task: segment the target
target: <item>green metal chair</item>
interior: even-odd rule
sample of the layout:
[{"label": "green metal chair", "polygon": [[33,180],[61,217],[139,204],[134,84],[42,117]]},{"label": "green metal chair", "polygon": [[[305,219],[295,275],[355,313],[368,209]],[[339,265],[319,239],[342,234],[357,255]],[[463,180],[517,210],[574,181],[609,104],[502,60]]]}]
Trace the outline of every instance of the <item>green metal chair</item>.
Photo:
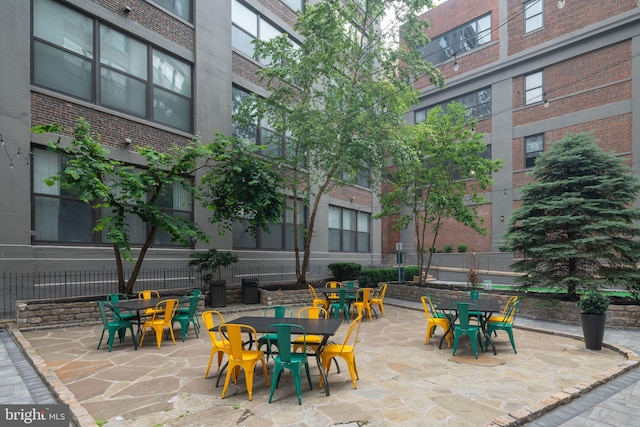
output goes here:
[{"label": "green metal chair", "polygon": [[[266,334],[269,349],[273,345],[278,346],[278,353],[273,356],[274,366],[269,399],[269,403],[271,403],[274,392],[278,386],[280,377],[284,369],[288,369],[292,373],[299,406],[302,402],[301,395],[301,384],[302,368],[304,367],[310,388],[313,389],[310,374],[306,349],[306,332],[302,326],[289,324],[272,324],[267,327]],[[295,332],[296,337],[302,337],[302,353],[293,352],[291,347],[292,335]]]},{"label": "green metal chair", "polygon": [[139,321],[137,313],[121,313],[119,309],[113,306],[122,300],[128,300],[128,296],[126,294],[116,293],[111,294],[107,295],[106,301],[112,305],[112,310],[117,313],[121,320],[127,321],[131,321],[136,323],[140,322]]},{"label": "green metal chair", "polygon": [[469,337],[475,357],[478,358],[477,341],[480,342],[480,347],[481,351],[485,351],[482,345],[482,330],[480,320],[479,318],[471,316],[470,312],[479,312],[480,310],[476,304],[459,302],[457,304],[458,322],[454,326],[454,331],[453,356],[455,356],[460,337],[466,335]]},{"label": "green metal chair", "polygon": [[193,323],[193,328],[197,338],[198,338],[199,327],[196,318],[196,313],[198,301],[198,295],[191,295],[188,300],[188,306],[184,307],[184,302],[180,302],[180,307],[176,310],[176,314],[173,316],[172,323],[174,325],[177,321],[181,326],[181,333],[182,341],[184,342],[189,329],[189,325]]},{"label": "green metal chair", "polygon": [[[501,330],[505,331],[508,335],[513,349],[517,355],[517,352],[514,340],[512,327],[515,320],[516,315],[520,300],[516,299],[510,304],[508,306],[504,316],[500,320],[492,321],[491,318],[487,321],[487,335],[489,336],[493,333],[495,334],[497,330]],[[488,339],[485,343],[485,350],[486,352],[489,343]]]},{"label": "green metal chair", "polygon": [[[196,307],[198,303],[203,292],[199,289],[195,289],[195,288],[190,290],[185,293],[185,297],[196,297],[195,301]],[[187,314],[189,310],[189,307],[186,307],[182,306],[178,308],[177,314]],[[198,333],[200,328],[199,317],[195,315],[195,322],[194,327],[197,327],[198,331]]]},{"label": "green metal chair", "polygon": [[[293,318],[293,311],[291,307],[279,305],[276,305],[265,308],[264,313],[263,312],[264,317],[272,317],[276,319],[280,318]],[[270,355],[274,354],[268,341],[272,341],[277,348],[277,337],[275,334],[269,337],[269,334],[264,333],[258,340],[258,350],[262,349],[263,346],[266,346],[265,354],[268,361]]]},{"label": "green metal chair", "polygon": [[346,320],[348,320],[349,311],[349,307],[348,300],[346,294],[346,289],[340,288],[338,291],[338,300],[329,304],[329,312],[334,314],[334,318],[338,319],[340,311],[342,311]]},{"label": "green metal chair", "polygon": [[[120,342],[123,342],[126,335],[126,330],[129,329],[131,333],[134,344],[134,348],[137,349],[137,344],[135,335],[132,324],[130,321],[121,320],[117,313],[113,309],[111,304],[102,300],[98,300],[97,302],[103,324],[103,329],[97,349],[99,350],[104,336],[105,331],[108,331],[108,338],[109,352],[111,352],[116,333],[118,334]],[[111,312],[113,320],[109,320],[109,316],[107,314],[107,307]]]}]

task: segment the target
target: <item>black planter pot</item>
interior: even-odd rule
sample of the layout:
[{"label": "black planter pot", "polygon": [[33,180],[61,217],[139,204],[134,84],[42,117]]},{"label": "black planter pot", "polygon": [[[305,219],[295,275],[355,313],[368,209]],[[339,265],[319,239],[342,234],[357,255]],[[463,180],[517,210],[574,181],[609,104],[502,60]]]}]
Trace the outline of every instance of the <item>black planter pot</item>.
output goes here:
[{"label": "black planter pot", "polygon": [[211,307],[226,307],[226,291],[227,293],[226,284],[226,280],[213,280],[209,282],[209,291],[207,305]]},{"label": "black planter pot", "polygon": [[601,350],[603,341],[605,327],[606,315],[604,314],[587,314],[581,313],[580,315],[586,349],[597,350]]}]

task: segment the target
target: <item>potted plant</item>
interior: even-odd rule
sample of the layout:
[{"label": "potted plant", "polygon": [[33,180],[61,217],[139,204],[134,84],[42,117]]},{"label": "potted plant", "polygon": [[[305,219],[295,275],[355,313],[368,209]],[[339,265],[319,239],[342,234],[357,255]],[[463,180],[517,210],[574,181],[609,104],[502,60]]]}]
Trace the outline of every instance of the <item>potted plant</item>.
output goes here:
[{"label": "potted plant", "polygon": [[[207,305],[214,307],[226,306],[226,280],[222,279],[220,268],[225,267],[237,262],[239,259],[237,255],[230,252],[220,252],[213,248],[205,252],[196,252],[191,255],[191,261],[189,261],[189,266],[196,266],[202,280],[209,285],[209,292],[207,300]],[[214,273],[216,278],[214,280]]]},{"label": "potted plant", "polygon": [[605,328],[606,312],[609,305],[609,298],[602,292],[598,290],[591,290],[582,295],[577,304],[581,311],[580,315],[586,349],[601,350]]},{"label": "potted plant", "polygon": [[468,257],[467,283],[472,287],[471,294],[471,299],[479,299],[479,290],[478,290],[480,282],[479,265],[479,261],[474,251]]}]

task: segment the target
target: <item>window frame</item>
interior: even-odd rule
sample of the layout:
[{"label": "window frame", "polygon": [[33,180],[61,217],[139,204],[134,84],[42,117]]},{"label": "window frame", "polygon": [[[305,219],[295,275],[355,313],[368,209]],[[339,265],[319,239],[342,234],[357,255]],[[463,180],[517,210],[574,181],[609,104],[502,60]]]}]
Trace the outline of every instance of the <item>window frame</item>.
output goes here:
[{"label": "window frame", "polygon": [[[328,244],[327,248],[329,252],[358,253],[371,253],[371,212],[361,211],[335,205],[329,205],[328,218]],[[332,212],[334,216],[337,212],[340,220],[337,228],[332,226],[335,220],[332,221]],[[361,220],[361,215],[366,220],[367,226],[367,231],[360,231]],[[345,225],[345,214],[351,215],[354,218],[350,224]],[[353,245],[353,250],[345,249],[347,240],[351,240]],[[366,248],[361,248],[361,239],[366,241]],[[335,241],[336,237],[338,240],[338,246]]]},{"label": "window frame", "polygon": [[[544,133],[537,134],[531,135],[524,137],[524,165],[525,169],[532,168],[535,164],[535,159],[544,151],[545,143]],[[538,150],[529,151],[529,145],[532,139],[540,137],[540,141],[534,141],[539,145],[542,147]]]},{"label": "window frame", "polygon": [[[471,116],[476,118],[478,121],[492,118],[492,90],[491,86],[486,86],[475,91],[464,94],[458,97],[423,108],[414,111],[414,123],[419,123],[424,122],[429,111],[437,106],[441,106],[446,112],[447,106],[450,102],[457,101],[464,105],[468,113],[471,113]],[[463,101],[471,96],[475,97],[475,104],[471,107]],[[487,90],[489,95],[488,97],[489,101],[481,102],[480,95]],[[481,108],[489,112],[480,117],[479,112]]]},{"label": "window frame", "polygon": [[[31,30],[31,84],[96,105],[188,133],[192,133],[194,126],[194,94],[193,63],[172,54],[149,42],[134,36],[108,22],[53,0],[35,0],[32,13],[33,23]],[[68,47],[55,41],[64,29],[54,28],[48,33],[39,31],[37,22],[43,15],[51,10],[82,18],[87,33],[86,37],[90,37],[91,50],[84,53],[74,49],[74,40],[70,40]],[[109,34],[121,37],[125,47],[128,43],[139,44],[145,49],[146,65],[143,77],[129,69],[121,69],[124,62],[117,64],[113,61],[106,61],[107,55],[103,56],[101,50],[109,47],[102,42]],[[154,59],[161,56],[170,59],[174,64],[174,68],[183,73],[173,73],[174,83],[177,77],[182,78],[182,87],[167,87],[157,82],[160,69],[154,66]],[[71,61],[84,61],[84,65],[74,68],[81,71],[81,67],[88,68],[82,76],[85,80],[79,82],[86,85],[81,93],[74,87],[66,87],[64,82],[69,74],[64,74]],[[136,107],[134,99],[120,105],[112,101],[127,95],[131,90],[126,86],[138,83],[144,83],[144,115]],[[51,60],[63,61],[59,75],[42,71],[50,68]],[[103,85],[117,85],[123,81],[121,93],[103,91]],[[161,111],[177,111],[165,117],[160,115]],[[166,101],[171,101],[165,110],[161,110],[156,106],[165,105]],[[130,51],[120,56],[134,55]],[[38,5],[43,5],[43,10],[38,10]],[[141,52],[135,51],[135,55],[139,57]],[[103,77],[103,71],[111,77]],[[51,55],[63,55],[58,58]],[[107,94],[115,95],[110,98]],[[39,65],[40,60],[45,62]]]},{"label": "window frame", "polygon": [[[527,0],[523,5],[523,15],[524,21],[523,30],[525,35],[539,30],[544,28],[544,1],[540,0]],[[540,4],[540,8],[539,12],[533,10],[533,8],[536,4]],[[527,28],[529,23],[536,26],[530,29]],[[534,21],[538,19],[540,19],[539,24]]]},{"label": "window frame", "polygon": [[[444,33],[432,37],[430,43],[420,49],[425,59],[435,64],[440,64],[445,62],[455,55],[459,55],[476,50],[492,41],[492,12],[488,12],[476,18],[454,28]],[[470,44],[471,37],[464,35],[465,29],[471,25],[474,27],[471,31],[475,31],[473,38],[473,47],[456,49],[460,46]],[[488,28],[484,28],[479,32],[478,27],[483,20],[489,17],[489,23]],[[456,37],[461,32],[464,38]]]},{"label": "window frame", "polygon": [[185,13],[180,13],[175,6],[171,7],[170,5],[165,5],[163,0],[151,0],[154,4],[168,11],[174,15],[188,22],[193,23],[193,12],[194,4],[193,0],[181,0],[182,2],[186,2],[188,6],[187,9],[187,16],[184,17]]},{"label": "window frame", "polygon": [[[543,70],[539,70],[534,72],[527,74],[523,76],[524,104],[526,106],[536,105],[544,102],[544,75]],[[540,84],[537,86],[528,87],[528,78],[539,76]],[[531,96],[529,95],[535,92],[535,96]]]}]

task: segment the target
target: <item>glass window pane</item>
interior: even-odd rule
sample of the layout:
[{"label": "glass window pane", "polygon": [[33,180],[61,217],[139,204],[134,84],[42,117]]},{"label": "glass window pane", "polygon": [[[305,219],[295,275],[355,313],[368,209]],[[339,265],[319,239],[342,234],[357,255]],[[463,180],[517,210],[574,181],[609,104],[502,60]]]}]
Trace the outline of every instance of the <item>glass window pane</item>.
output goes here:
[{"label": "glass window pane", "polygon": [[357,231],[360,232],[364,232],[368,233],[369,231],[369,227],[370,223],[369,218],[369,214],[360,212],[358,212],[357,217],[358,222],[357,223]]},{"label": "glass window pane", "polygon": [[247,220],[241,220],[235,219],[233,225],[233,248],[246,248],[253,249],[257,248],[257,243],[256,238],[251,235],[248,231],[246,231],[249,224]]},{"label": "glass window pane", "polygon": [[543,149],[543,136],[541,135],[534,135],[536,136],[532,136],[525,138],[526,151],[524,152],[529,153],[540,151],[544,150]]},{"label": "glass window pane", "polygon": [[541,14],[543,11],[543,5],[541,0],[532,0],[530,1],[529,1],[524,4],[525,12],[525,18],[529,18],[535,15]]},{"label": "glass window pane", "polygon": [[330,206],[329,209],[329,219],[328,224],[329,228],[339,229],[340,227],[340,220],[341,212],[340,208]]},{"label": "glass window pane", "polygon": [[426,119],[426,111],[427,110],[423,109],[415,112],[415,123],[420,123],[425,121]]},{"label": "glass window pane", "polygon": [[330,251],[340,251],[340,231],[335,229],[329,229],[329,245],[328,247]]},{"label": "glass window pane", "polygon": [[281,35],[280,29],[279,30],[264,19],[260,19],[260,40],[267,41],[277,37]]},{"label": "glass window pane", "polygon": [[348,210],[344,209],[346,210],[343,210],[343,220],[342,229],[345,230],[356,230],[356,211]]},{"label": "glass window pane", "polygon": [[135,76],[143,80],[147,80],[147,46],[140,42],[101,24],[100,29],[100,63]]},{"label": "glass window pane", "polygon": [[252,42],[255,38],[244,31],[234,26],[232,28],[232,47],[252,58],[255,56],[254,47]]},{"label": "glass window pane", "polygon": [[153,100],[153,120],[157,122],[189,132],[191,128],[191,104],[190,100],[183,98],[179,96],[154,87]]},{"label": "glass window pane", "polygon": [[192,94],[191,75],[191,66],[184,62],[154,49],[153,54],[153,83],[185,96],[191,98]]},{"label": "glass window pane", "polygon": [[146,83],[124,75],[106,68],[101,68],[101,79],[100,83],[101,97],[101,104],[115,109],[142,117],[146,117],[146,104],[147,97],[146,95],[147,87]]},{"label": "glass window pane", "polygon": [[243,29],[255,38],[258,36],[257,19],[257,15],[252,11],[246,7],[237,0],[234,0],[232,4],[232,22]]},{"label": "glass window pane", "polygon": [[191,22],[191,0],[152,0],[156,3],[162,6],[184,19]]},{"label": "glass window pane", "polygon": [[46,87],[80,98],[87,100],[92,100],[93,96],[93,83],[92,79],[93,63],[75,55],[35,41],[34,44],[34,83]]},{"label": "glass window pane", "polygon": [[283,244],[282,241],[282,224],[271,224],[269,227],[270,233],[263,231],[260,234],[260,247],[264,249],[282,249]]},{"label": "glass window pane", "polygon": [[370,246],[369,248],[370,242],[369,233],[362,233],[358,232],[357,235],[357,251],[360,252],[366,252],[364,253],[370,252]]},{"label": "glass window pane", "polygon": [[477,22],[478,40],[478,44],[481,45],[487,43],[491,41],[491,15],[488,15],[479,19]]},{"label": "glass window pane", "polygon": [[35,149],[33,152],[33,192],[39,194],[60,195],[60,185],[59,181],[54,181],[54,186],[49,186],[43,181],[55,175],[60,171],[60,157],[57,153],[47,150]]},{"label": "glass window pane", "polygon": [[356,233],[353,231],[343,231],[342,234],[343,239],[342,240],[342,251],[347,252],[355,252],[356,248]]},{"label": "glass window pane", "polygon": [[537,89],[528,90],[526,93],[526,99],[525,101],[527,105],[530,104],[540,102],[544,101],[543,100],[543,93],[542,88],[535,88]]},{"label": "glass window pane", "polygon": [[92,231],[93,225],[92,208],[87,204],[83,202],[75,200],[64,199],[36,196],[34,199],[34,216],[35,240],[42,241],[50,241],[74,243],[92,243],[93,239]]},{"label": "glass window pane", "polygon": [[33,30],[34,36],[89,58],[93,58],[93,20],[90,18],[62,5],[57,2],[46,0],[34,0],[34,25]]},{"label": "glass window pane", "polygon": [[[174,242],[172,239],[170,234],[160,229],[158,229],[155,236],[154,240],[154,244],[158,245],[173,246],[183,246],[178,242]],[[191,213],[179,212],[172,212],[172,215],[178,217],[186,219],[191,219]]]},{"label": "glass window pane", "polygon": [[526,89],[529,90],[533,88],[542,86],[542,75],[541,71],[536,73],[530,74],[525,77],[525,81]]}]

